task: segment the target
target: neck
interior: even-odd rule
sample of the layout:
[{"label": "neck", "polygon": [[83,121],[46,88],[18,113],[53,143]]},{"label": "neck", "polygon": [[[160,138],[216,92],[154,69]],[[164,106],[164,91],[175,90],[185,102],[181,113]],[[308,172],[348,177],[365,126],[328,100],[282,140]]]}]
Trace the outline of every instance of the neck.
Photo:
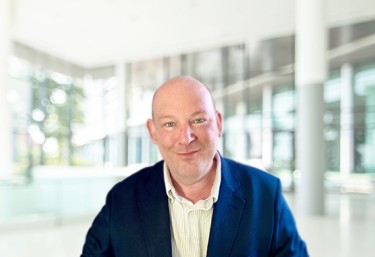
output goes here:
[{"label": "neck", "polygon": [[201,178],[197,181],[193,183],[184,183],[183,181],[179,181],[174,178],[171,176],[172,183],[176,191],[179,195],[192,202],[195,203],[201,200],[207,199],[211,194],[212,188],[215,180],[216,174],[216,161],[214,161],[214,164],[210,171],[203,177]]}]

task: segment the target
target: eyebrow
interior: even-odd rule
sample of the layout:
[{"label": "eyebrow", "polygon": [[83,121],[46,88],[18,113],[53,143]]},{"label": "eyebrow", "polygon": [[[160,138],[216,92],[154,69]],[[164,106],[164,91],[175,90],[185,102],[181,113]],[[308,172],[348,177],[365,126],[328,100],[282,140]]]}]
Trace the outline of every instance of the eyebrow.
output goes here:
[{"label": "eyebrow", "polygon": [[207,115],[207,112],[205,111],[198,111],[194,112],[191,116],[203,115],[201,114],[206,115]]},{"label": "eyebrow", "polygon": [[171,119],[175,117],[172,115],[164,115],[160,117],[159,116],[158,120],[169,119]]}]

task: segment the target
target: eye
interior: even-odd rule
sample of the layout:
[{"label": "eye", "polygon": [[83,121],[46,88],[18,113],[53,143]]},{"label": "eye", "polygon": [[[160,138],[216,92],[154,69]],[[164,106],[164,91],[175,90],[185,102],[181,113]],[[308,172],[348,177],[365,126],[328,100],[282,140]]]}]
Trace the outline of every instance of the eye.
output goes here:
[{"label": "eye", "polygon": [[165,126],[168,127],[174,127],[175,125],[175,123],[173,122],[169,122],[165,123]]},{"label": "eye", "polygon": [[203,118],[197,118],[199,119],[195,119],[193,123],[196,124],[200,124],[205,122],[206,120]]}]

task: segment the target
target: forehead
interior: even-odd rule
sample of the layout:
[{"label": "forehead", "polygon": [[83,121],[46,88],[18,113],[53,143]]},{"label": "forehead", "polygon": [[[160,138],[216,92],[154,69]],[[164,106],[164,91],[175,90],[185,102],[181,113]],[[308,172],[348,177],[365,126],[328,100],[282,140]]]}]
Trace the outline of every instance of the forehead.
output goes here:
[{"label": "forehead", "polygon": [[153,114],[166,115],[172,115],[172,113],[184,113],[209,112],[214,111],[214,106],[212,98],[208,88],[202,84],[196,81],[189,81],[179,81],[172,83],[167,83],[163,85],[159,88],[155,94],[153,101]]}]

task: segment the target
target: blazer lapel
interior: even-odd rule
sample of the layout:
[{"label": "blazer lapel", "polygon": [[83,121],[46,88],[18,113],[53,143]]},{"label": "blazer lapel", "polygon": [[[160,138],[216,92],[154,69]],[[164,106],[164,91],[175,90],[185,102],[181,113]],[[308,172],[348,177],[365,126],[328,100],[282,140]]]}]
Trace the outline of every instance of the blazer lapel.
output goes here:
[{"label": "blazer lapel", "polygon": [[207,253],[207,257],[214,257],[229,256],[235,238],[237,233],[238,227],[245,204],[246,200],[235,194],[235,190],[239,187],[239,185],[225,160],[222,157],[222,179],[219,193],[219,197],[214,207],[214,208],[209,241]]},{"label": "blazer lapel", "polygon": [[146,237],[149,254],[150,257],[171,256],[171,245],[170,222],[168,204],[168,199],[166,195],[163,177],[163,164],[159,163],[156,170],[152,171],[149,182],[147,184],[146,188],[140,190],[145,190],[145,193],[141,201],[140,206],[141,213],[144,226],[144,232]]}]

